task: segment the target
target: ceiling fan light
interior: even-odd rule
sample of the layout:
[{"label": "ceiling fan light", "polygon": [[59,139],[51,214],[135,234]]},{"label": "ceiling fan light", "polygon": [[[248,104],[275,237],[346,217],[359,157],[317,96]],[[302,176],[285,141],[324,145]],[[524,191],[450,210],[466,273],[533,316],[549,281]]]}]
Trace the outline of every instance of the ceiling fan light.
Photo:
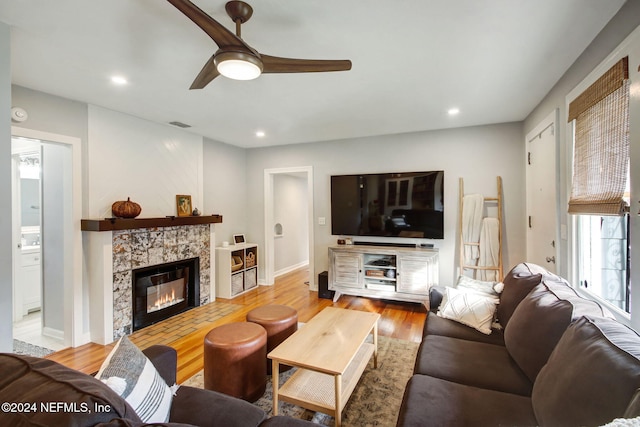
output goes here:
[{"label": "ceiling fan light", "polygon": [[226,77],[237,80],[251,80],[257,78],[262,73],[263,67],[262,62],[257,57],[240,52],[221,52],[215,56],[214,61],[217,69],[220,74]]}]

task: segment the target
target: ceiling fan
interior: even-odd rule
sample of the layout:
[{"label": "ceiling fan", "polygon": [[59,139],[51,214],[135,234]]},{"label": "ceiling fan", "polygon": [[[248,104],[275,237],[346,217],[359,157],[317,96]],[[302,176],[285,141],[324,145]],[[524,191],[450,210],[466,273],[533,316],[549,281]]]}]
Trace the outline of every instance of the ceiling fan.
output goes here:
[{"label": "ceiling fan", "polygon": [[351,60],[319,60],[284,58],[262,54],[247,44],[241,37],[241,24],[249,20],[253,12],[252,7],[247,3],[237,0],[229,1],[225,7],[227,13],[236,25],[236,35],[188,0],[167,0],[210,36],[219,48],[207,62],[193,82],[190,89],[202,89],[214,79],[220,75],[239,80],[250,80],[256,78],[263,73],[292,73],[342,71],[351,70]]}]

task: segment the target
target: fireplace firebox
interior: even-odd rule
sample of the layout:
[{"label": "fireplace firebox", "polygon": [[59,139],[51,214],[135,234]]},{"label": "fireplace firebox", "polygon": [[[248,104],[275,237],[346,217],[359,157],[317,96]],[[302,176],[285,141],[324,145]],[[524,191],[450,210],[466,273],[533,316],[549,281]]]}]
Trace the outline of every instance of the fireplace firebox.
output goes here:
[{"label": "fireplace firebox", "polygon": [[137,269],[132,271],[133,283],[133,330],[135,331],[200,305],[199,291],[200,287],[199,278],[199,258],[192,258],[175,262]]}]

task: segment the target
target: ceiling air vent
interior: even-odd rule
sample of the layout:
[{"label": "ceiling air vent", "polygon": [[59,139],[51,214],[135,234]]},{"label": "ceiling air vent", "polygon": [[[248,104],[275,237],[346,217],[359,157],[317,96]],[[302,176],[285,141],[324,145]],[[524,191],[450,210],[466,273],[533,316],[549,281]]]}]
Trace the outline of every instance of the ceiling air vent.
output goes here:
[{"label": "ceiling air vent", "polygon": [[182,128],[189,128],[192,126],[178,121],[171,121],[173,122],[169,122],[169,124]]}]

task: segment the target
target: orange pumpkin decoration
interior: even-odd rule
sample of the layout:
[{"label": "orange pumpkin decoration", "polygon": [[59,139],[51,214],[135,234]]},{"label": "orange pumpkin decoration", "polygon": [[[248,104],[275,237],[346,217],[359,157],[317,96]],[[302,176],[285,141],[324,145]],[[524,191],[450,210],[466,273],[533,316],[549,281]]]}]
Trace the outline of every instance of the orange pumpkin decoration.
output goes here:
[{"label": "orange pumpkin decoration", "polygon": [[127,198],[127,201],[117,201],[112,204],[112,213],[115,217],[128,218],[134,218],[138,216],[141,212],[141,206],[134,202],[130,201],[130,198]]}]

